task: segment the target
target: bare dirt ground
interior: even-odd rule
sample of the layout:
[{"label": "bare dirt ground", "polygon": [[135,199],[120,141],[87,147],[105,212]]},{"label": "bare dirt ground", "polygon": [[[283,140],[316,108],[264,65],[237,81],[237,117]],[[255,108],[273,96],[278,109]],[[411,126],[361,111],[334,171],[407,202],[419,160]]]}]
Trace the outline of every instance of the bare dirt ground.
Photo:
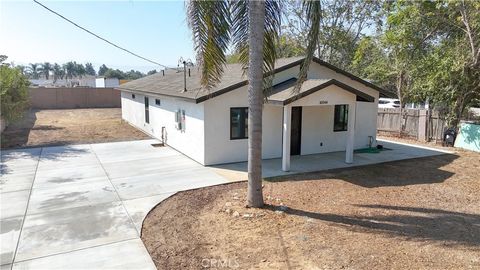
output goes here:
[{"label": "bare dirt ground", "polygon": [[178,193],[160,204],[150,212],[143,224],[142,238],[158,269],[480,269],[480,179],[479,175],[480,153],[458,151],[453,155],[445,155],[353,168],[312,173],[273,179],[264,182],[264,195],[267,206],[263,209],[245,209],[246,182],[237,183]]},{"label": "bare dirt ground", "polygon": [[70,144],[91,143],[144,139],[148,138],[148,136],[129,125],[121,119],[121,109],[117,108],[109,108],[105,109],[76,109],[54,110],[30,110],[20,122],[10,124],[2,134],[1,148],[5,148]]}]

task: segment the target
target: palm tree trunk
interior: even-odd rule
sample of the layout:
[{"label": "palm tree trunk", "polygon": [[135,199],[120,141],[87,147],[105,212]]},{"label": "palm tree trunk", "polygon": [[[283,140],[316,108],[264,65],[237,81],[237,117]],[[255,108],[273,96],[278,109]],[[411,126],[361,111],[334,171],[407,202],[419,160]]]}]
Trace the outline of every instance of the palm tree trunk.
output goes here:
[{"label": "palm tree trunk", "polygon": [[249,4],[249,64],[248,77],[249,81],[248,92],[249,109],[248,120],[248,178],[247,203],[249,207],[262,207],[264,203],[262,191],[262,121],[263,99],[263,50],[264,30],[265,8],[265,1],[250,0]]}]

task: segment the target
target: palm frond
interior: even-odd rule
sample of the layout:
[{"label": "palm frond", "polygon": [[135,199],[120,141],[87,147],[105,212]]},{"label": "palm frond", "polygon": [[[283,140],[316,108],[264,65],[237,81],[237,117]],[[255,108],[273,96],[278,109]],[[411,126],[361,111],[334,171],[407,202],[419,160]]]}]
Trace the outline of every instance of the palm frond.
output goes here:
[{"label": "palm frond", "polygon": [[201,70],[201,83],[203,87],[210,89],[218,83],[219,83],[223,74],[226,61],[226,53],[230,39],[230,12],[228,0],[218,1],[208,1],[192,0],[187,3],[188,23],[193,33],[193,38],[196,54],[197,52],[197,62],[200,66]]},{"label": "palm frond", "polygon": [[[275,67],[275,62],[277,58],[276,46],[278,45],[278,39],[281,23],[281,10],[282,2],[278,0],[265,0],[265,26],[263,52],[263,64],[265,96],[268,96],[268,91],[270,90],[273,78],[273,71]],[[244,74],[246,74],[249,60],[249,48],[248,41],[249,37],[248,28],[249,20],[248,1],[241,0],[239,1],[231,1],[232,27],[232,43],[233,41],[235,51],[239,54],[239,60],[244,68]]]},{"label": "palm frond", "polygon": [[304,0],[303,4],[303,8],[305,13],[307,23],[309,28],[308,37],[308,42],[307,47],[305,51],[305,57],[304,61],[301,66],[299,74],[297,83],[293,90],[295,94],[298,93],[303,83],[306,79],[310,64],[314,56],[319,35],[320,31],[321,9],[321,5],[320,1],[314,1]]}]

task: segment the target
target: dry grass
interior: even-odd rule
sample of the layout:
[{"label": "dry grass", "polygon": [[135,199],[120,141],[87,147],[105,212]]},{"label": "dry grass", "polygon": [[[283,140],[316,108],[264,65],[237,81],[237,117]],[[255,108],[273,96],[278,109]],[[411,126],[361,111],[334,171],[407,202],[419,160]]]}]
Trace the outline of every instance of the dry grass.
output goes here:
[{"label": "dry grass", "polygon": [[90,143],[143,139],[148,138],[145,134],[137,130],[129,125],[121,119],[121,109],[117,108],[111,109],[77,109],[55,110],[33,110],[27,113],[23,120],[8,126],[6,130],[2,133],[2,140],[1,144],[2,148],[39,146]]},{"label": "dry grass", "polygon": [[264,190],[267,206],[263,209],[248,209],[244,207],[246,183],[239,183],[182,192],[164,201],[147,216],[142,229],[142,238],[158,269],[200,269],[204,268],[221,269],[233,268],[244,269],[480,269],[480,180],[479,176],[480,154],[471,152],[460,151],[454,155],[446,155],[360,167],[276,178],[265,182]]}]

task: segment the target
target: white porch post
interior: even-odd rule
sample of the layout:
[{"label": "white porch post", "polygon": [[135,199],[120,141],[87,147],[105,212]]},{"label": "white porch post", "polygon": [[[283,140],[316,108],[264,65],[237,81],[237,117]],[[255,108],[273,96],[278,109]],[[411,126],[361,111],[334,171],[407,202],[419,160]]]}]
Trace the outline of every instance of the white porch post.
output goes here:
[{"label": "white porch post", "polygon": [[289,171],[290,169],[290,148],[291,126],[291,106],[286,104],[283,108],[283,131],[282,152],[282,170],[285,171]]},{"label": "white porch post", "polygon": [[348,127],[347,134],[346,153],[345,162],[351,164],[349,163],[353,163],[354,142],[355,136],[355,122],[356,106],[355,102],[348,105]]}]

